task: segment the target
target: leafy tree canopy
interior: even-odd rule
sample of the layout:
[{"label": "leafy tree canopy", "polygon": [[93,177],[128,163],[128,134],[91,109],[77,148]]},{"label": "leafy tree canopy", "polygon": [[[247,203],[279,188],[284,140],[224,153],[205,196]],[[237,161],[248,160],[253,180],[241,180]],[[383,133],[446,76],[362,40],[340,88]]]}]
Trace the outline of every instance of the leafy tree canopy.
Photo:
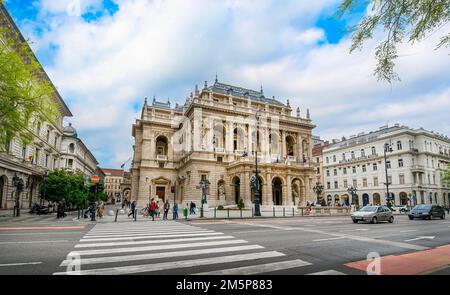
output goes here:
[{"label": "leafy tree canopy", "polygon": [[358,6],[363,3],[366,7],[370,7],[371,11],[353,28],[352,43],[350,50],[352,52],[356,49],[361,49],[365,40],[372,38],[375,30],[380,26],[387,35],[385,39],[376,47],[375,54],[377,64],[373,74],[380,80],[384,80],[390,83],[393,81],[401,81],[398,75],[394,70],[395,64],[394,60],[398,57],[397,50],[397,45],[406,39],[408,43],[412,44],[423,40],[436,32],[439,32],[442,36],[436,48],[445,47],[450,47],[450,32],[438,31],[443,27],[450,21],[450,0],[444,0],[343,0],[338,11],[338,16],[341,17],[345,14],[354,12]]},{"label": "leafy tree canopy", "polygon": [[0,24],[0,151],[5,149],[10,141],[15,137],[27,145],[36,135],[34,131],[37,124],[46,121],[55,124],[59,118],[57,104],[54,99],[55,95],[55,91],[50,81],[46,78],[40,65],[26,42],[22,41],[18,34],[13,31],[8,27]]}]

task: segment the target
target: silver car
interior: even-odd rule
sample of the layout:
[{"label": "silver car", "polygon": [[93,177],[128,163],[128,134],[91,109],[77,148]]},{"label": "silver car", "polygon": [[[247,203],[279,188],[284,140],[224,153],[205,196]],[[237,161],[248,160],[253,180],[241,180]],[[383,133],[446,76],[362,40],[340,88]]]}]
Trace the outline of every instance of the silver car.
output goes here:
[{"label": "silver car", "polygon": [[355,223],[360,222],[358,221],[363,221],[371,223],[376,223],[382,221],[387,221],[391,224],[394,220],[394,216],[392,215],[392,211],[386,206],[366,206],[351,214],[352,221]]}]

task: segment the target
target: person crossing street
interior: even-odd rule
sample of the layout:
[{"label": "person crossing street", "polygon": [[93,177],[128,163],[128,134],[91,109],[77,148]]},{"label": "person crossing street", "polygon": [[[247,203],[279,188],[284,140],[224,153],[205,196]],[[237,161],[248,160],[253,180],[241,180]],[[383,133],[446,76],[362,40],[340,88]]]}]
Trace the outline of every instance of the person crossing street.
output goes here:
[{"label": "person crossing street", "polygon": [[170,204],[168,200],[166,200],[164,204],[164,211],[163,220],[167,220],[168,218],[167,219],[168,212],[170,209]]},{"label": "person crossing street", "polygon": [[135,211],[136,207],[136,202],[134,199],[133,202],[131,204],[131,210],[129,214],[128,215],[129,218],[131,214],[133,218],[135,218],[136,210]]}]

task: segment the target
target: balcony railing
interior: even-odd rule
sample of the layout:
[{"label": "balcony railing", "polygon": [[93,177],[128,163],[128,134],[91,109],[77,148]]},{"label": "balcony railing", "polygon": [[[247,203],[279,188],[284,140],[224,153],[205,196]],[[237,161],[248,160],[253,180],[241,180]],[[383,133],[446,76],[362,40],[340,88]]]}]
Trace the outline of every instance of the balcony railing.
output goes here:
[{"label": "balcony railing", "polygon": [[222,153],[224,153],[224,148],[220,147],[216,147],[215,150],[215,152]]},{"label": "balcony railing", "polygon": [[167,155],[157,155],[156,158],[158,161],[167,161]]}]

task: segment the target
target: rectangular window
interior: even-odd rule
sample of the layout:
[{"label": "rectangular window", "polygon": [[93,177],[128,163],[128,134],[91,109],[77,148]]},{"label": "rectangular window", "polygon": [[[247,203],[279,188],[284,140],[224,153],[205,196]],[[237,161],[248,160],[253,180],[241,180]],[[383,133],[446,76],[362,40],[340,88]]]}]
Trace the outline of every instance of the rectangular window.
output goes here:
[{"label": "rectangular window", "polygon": [[334,183],[334,188],[337,189],[338,189],[338,183],[336,180]]},{"label": "rectangular window", "polygon": [[330,182],[327,182],[327,189],[330,189],[331,187]]},{"label": "rectangular window", "polygon": [[355,179],[353,179],[353,187],[357,187],[357,180]]},{"label": "rectangular window", "polygon": [[329,176],[330,176],[330,171],[328,170],[326,170],[326,175]]},{"label": "rectangular window", "polygon": [[329,163],[329,157],[326,157],[326,163]]},{"label": "rectangular window", "polygon": [[355,154],[353,150],[351,153],[351,159],[355,159]]},{"label": "rectangular window", "polygon": [[47,129],[46,140],[48,143],[50,139],[50,130]]},{"label": "rectangular window", "polygon": [[371,148],[372,151],[372,155],[376,155],[376,148],[374,147]]},{"label": "rectangular window", "polygon": [[399,177],[399,184],[405,184],[405,179],[403,174],[400,174]]},{"label": "rectangular window", "polygon": [[342,155],[342,160],[345,161],[346,157],[344,152]]},{"label": "rectangular window", "polygon": [[378,185],[378,177],[374,177],[373,180],[373,184],[376,188]]},{"label": "rectangular window", "polygon": [[344,167],[343,170],[343,174],[346,175],[347,173],[347,168]]},{"label": "rectangular window", "polygon": [[352,168],[352,173],[356,174],[354,173],[356,173],[356,168],[354,165]]},{"label": "rectangular window", "polygon": [[398,165],[399,167],[403,167],[403,159],[399,159],[398,161]]},{"label": "rectangular window", "polygon": [[49,154],[46,154],[45,161],[45,167],[48,168],[50,167],[48,167],[49,161]]},{"label": "rectangular window", "polygon": [[402,150],[402,143],[403,142],[399,141],[397,143],[397,148],[398,150]]},{"label": "rectangular window", "polygon": [[373,171],[377,171],[377,163],[373,163]]},{"label": "rectangular window", "polygon": [[334,176],[337,176],[337,169],[334,169],[333,174],[334,172]]},{"label": "rectangular window", "polygon": [[320,167],[318,167],[317,170],[316,174],[320,174]]},{"label": "rectangular window", "polygon": [[336,155],[333,155],[333,162],[336,162]]},{"label": "rectangular window", "polygon": [[366,165],[362,165],[362,172],[366,172]]},{"label": "rectangular window", "polygon": [[391,164],[390,161],[386,161],[386,166],[389,170],[391,168]]},{"label": "rectangular window", "polygon": [[361,157],[365,157],[365,150],[363,149],[361,149]]},{"label": "rectangular window", "polygon": [[388,182],[390,186],[392,183],[392,176],[388,176]]},{"label": "rectangular window", "polygon": [[348,186],[348,181],[346,180],[344,180],[344,188],[347,188]]}]

